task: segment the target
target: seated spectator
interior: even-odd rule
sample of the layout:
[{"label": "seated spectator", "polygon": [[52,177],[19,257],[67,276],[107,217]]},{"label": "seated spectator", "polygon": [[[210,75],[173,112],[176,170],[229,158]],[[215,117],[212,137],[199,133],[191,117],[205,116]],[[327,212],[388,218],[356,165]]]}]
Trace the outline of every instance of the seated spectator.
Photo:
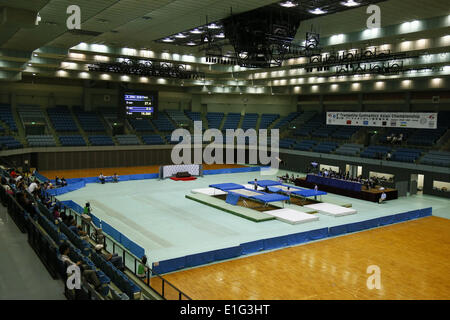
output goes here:
[{"label": "seated spectator", "polygon": [[105,176],[101,173],[100,172],[99,179],[102,184],[104,184],[106,180]]},{"label": "seated spectator", "polygon": [[118,177],[117,173],[114,173],[113,177],[112,175],[113,182],[118,182],[119,180],[119,175]]},{"label": "seated spectator", "polygon": [[61,214],[59,205],[55,205],[55,207],[53,209],[53,216],[55,221],[62,221],[61,218]]},{"label": "seated spectator", "polygon": [[103,250],[103,245],[99,244],[95,246],[95,250],[97,254],[103,257],[106,261],[110,261],[115,267],[122,271],[124,270],[124,266],[123,262],[122,257],[118,256],[118,254],[116,253],[112,254],[105,252],[107,253],[103,253],[102,248]]},{"label": "seated spectator", "polygon": [[60,187],[62,186],[62,182],[60,178],[57,176],[56,175],[55,182],[56,187]]},{"label": "seated spectator", "polygon": [[87,233],[83,231],[81,226],[78,226],[75,219],[72,219],[71,222],[71,226],[70,224],[69,229],[81,238],[85,238],[89,235]]},{"label": "seated spectator", "polygon": [[2,177],[1,179],[1,183],[2,187],[6,190],[5,191],[11,195],[15,194],[14,193],[10,186],[8,184],[5,177]]},{"label": "seated spectator", "polygon": [[[61,259],[67,269],[70,265],[75,265],[80,268],[81,273],[89,283],[91,283],[95,288],[97,290],[101,287],[101,283],[98,278],[95,270],[90,270],[87,265],[82,264],[81,260],[75,263],[68,256],[70,252],[70,247],[67,243],[63,243],[59,248],[59,251],[61,255]],[[72,273],[66,273],[69,277]]]},{"label": "seated spectator", "polygon": [[61,183],[62,187],[68,186],[67,185],[67,183],[65,178],[63,176],[61,179]]},{"label": "seated spectator", "polygon": [[27,191],[31,194],[32,194],[36,191],[38,191],[40,187],[39,184],[40,183],[33,182],[28,186]]}]

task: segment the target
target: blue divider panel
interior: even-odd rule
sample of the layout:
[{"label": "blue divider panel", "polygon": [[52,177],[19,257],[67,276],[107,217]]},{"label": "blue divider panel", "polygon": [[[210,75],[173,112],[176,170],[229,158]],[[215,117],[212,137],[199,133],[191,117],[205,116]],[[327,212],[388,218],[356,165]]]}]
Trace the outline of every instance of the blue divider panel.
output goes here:
[{"label": "blue divider panel", "polygon": [[308,234],[308,232],[302,232],[300,233],[292,234],[288,236],[288,241],[289,245],[297,245],[309,241]]},{"label": "blue divider panel", "polygon": [[240,256],[242,253],[242,247],[240,246],[234,246],[236,247],[231,247],[223,249],[216,250],[215,253],[214,260],[221,260],[230,259],[234,257]]},{"label": "blue divider panel", "polygon": [[392,224],[396,222],[395,215],[389,215],[391,216],[380,217],[379,220],[379,225],[382,226]]},{"label": "blue divider panel", "polygon": [[107,223],[103,221],[102,223],[102,227],[103,231],[112,237],[118,242],[121,243],[121,236],[120,232],[119,232]]},{"label": "blue divider panel", "polygon": [[229,192],[231,193],[228,193],[226,199],[226,203],[233,204],[231,205],[236,205],[238,203],[239,199],[240,196],[237,194],[233,193]]},{"label": "blue divider panel", "polygon": [[266,239],[263,240],[264,250],[268,250],[275,249],[288,246],[289,245],[288,236],[279,236],[281,237],[277,237]]},{"label": "blue divider panel", "polygon": [[92,221],[97,228],[101,228],[101,220],[95,216],[91,214]]},{"label": "blue divider panel", "polygon": [[223,169],[207,170],[203,170],[203,175],[223,174],[235,173],[252,172],[259,171],[262,169],[259,167],[242,167],[244,168],[239,168]]},{"label": "blue divider panel", "polygon": [[323,228],[319,229],[313,230],[307,232],[308,239],[311,240],[317,240],[328,237],[328,228]]},{"label": "blue divider panel", "polygon": [[161,274],[170,272],[185,268],[186,264],[186,257],[179,257],[181,258],[176,258],[159,262],[157,266],[154,262],[152,268],[156,273]]},{"label": "blue divider panel", "polygon": [[342,234],[344,234],[348,232],[348,228],[346,227],[349,225],[341,225],[337,226],[331,227],[329,229],[329,235],[332,236],[336,236]]},{"label": "blue divider panel", "polygon": [[210,251],[208,252],[204,252],[196,254],[189,255],[185,257],[186,259],[186,267],[193,267],[213,262],[214,260],[215,255],[215,251]]},{"label": "blue divider panel", "polygon": [[240,245],[242,249],[242,254],[249,254],[254,253],[260,251],[264,249],[264,241],[262,240],[257,240],[255,241],[248,242]]}]

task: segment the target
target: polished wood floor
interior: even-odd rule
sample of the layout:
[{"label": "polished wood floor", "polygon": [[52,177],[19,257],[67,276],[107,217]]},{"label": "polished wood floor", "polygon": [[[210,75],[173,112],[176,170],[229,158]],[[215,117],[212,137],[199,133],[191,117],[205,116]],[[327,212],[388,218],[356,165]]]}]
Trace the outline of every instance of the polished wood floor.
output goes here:
[{"label": "polished wood floor", "polygon": [[[302,299],[357,300],[374,299],[450,299],[450,220],[436,217],[429,217],[416,220],[307,244],[188,270],[163,276],[193,299],[274,299],[293,300]],[[368,289],[366,284],[369,276],[366,269],[372,265],[379,266],[381,273],[381,289]]]},{"label": "polished wood floor", "polygon": [[[63,177],[67,179],[76,178],[93,177],[97,176],[102,172],[105,176],[109,176],[115,173],[119,175],[144,174],[145,173],[158,173],[160,165],[156,165],[152,166],[143,166],[127,167],[105,168],[73,169],[75,170],[62,170],[40,171],[39,173],[48,178],[53,180],[56,176]],[[213,164],[209,165],[205,164],[203,166],[203,170],[211,170],[229,168],[237,168],[244,167],[243,165],[231,164]]]}]

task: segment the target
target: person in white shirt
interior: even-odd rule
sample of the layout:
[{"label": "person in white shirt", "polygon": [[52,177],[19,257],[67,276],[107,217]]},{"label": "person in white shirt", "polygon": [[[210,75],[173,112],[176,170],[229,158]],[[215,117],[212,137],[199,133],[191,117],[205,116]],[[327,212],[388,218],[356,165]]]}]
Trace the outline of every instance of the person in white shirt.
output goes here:
[{"label": "person in white shirt", "polygon": [[39,189],[39,187],[37,183],[36,182],[32,182],[27,189],[28,192],[32,194],[36,189]]},{"label": "person in white shirt", "polygon": [[102,184],[106,183],[105,182],[105,176],[101,173],[100,172],[99,179]]},{"label": "person in white shirt", "polygon": [[21,181],[23,177],[20,175],[18,177],[17,176],[15,180],[16,182],[16,183],[20,181],[20,179]]},{"label": "person in white shirt", "polygon": [[380,197],[379,201],[380,205],[386,198],[386,194],[383,192]]}]

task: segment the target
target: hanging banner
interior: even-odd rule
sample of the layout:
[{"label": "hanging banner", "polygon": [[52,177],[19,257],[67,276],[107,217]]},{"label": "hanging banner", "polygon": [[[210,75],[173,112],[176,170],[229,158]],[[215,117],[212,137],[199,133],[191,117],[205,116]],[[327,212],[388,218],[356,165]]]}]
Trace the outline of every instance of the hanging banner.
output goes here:
[{"label": "hanging banner", "polygon": [[415,113],[411,112],[405,113],[368,112],[367,112],[327,112],[327,125],[359,126],[376,127],[405,128],[432,129],[437,129],[437,113]]}]

